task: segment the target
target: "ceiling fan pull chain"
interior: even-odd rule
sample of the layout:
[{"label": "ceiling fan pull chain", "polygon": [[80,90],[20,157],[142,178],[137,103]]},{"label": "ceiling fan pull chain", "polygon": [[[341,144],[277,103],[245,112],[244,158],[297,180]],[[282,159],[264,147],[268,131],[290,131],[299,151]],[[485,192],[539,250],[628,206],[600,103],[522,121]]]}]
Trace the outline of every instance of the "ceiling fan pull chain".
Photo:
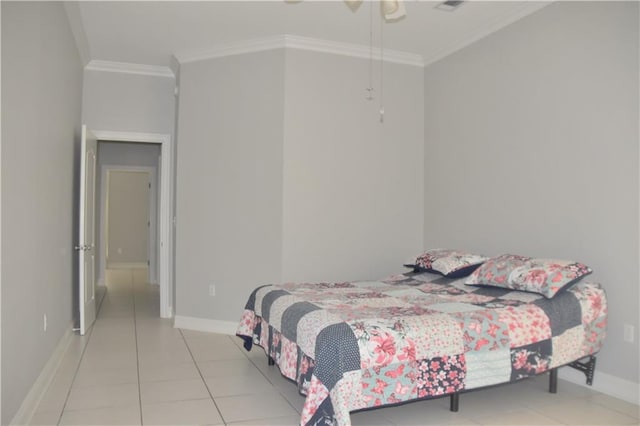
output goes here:
[{"label": "ceiling fan pull chain", "polygon": [[381,13],[380,24],[380,107],[379,111],[380,115],[380,123],[384,123],[384,28],[385,20]]},{"label": "ceiling fan pull chain", "polygon": [[373,94],[373,48],[373,5],[372,7],[373,2],[369,2],[370,13],[369,44],[369,82],[368,87],[364,90],[366,90],[367,94],[365,98],[370,101],[374,99]]}]

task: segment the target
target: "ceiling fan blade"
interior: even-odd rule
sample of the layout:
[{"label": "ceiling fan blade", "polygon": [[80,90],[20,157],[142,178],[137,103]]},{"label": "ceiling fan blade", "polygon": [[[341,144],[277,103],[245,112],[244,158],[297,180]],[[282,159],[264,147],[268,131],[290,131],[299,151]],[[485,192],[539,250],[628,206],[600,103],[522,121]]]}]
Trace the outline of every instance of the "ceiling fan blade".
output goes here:
[{"label": "ceiling fan blade", "polygon": [[344,3],[354,12],[356,12],[363,2],[363,0],[344,0]]},{"label": "ceiling fan blade", "polygon": [[400,19],[406,16],[406,12],[405,7],[403,0],[381,0],[381,11],[386,21],[395,21]]}]

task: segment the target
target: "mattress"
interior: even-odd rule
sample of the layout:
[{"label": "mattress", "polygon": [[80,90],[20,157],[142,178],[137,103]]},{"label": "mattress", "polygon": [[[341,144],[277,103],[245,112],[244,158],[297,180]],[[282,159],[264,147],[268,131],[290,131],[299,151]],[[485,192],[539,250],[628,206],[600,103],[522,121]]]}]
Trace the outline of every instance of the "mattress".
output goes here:
[{"label": "mattress", "polygon": [[599,284],[583,280],[549,299],[535,293],[464,285],[464,278],[456,280],[428,273],[411,272],[376,281],[283,284],[258,287],[250,295],[237,331],[249,351],[254,344],[261,346],[280,369],[283,375],[297,383],[300,394],[307,395],[300,420],[303,425],[331,424],[350,425],[350,411],[463,392],[468,390],[517,380],[554,369],[593,354],[601,349],[606,332],[607,318],[606,294]]}]

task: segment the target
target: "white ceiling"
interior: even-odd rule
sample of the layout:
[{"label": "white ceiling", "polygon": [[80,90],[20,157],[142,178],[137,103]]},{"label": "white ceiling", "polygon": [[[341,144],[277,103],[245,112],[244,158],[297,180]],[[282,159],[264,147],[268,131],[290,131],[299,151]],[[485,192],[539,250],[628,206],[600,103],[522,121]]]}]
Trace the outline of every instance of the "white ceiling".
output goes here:
[{"label": "white ceiling", "polygon": [[[76,36],[84,38],[86,61],[94,60],[163,66],[170,66],[172,57],[197,50],[210,49],[244,41],[286,34],[330,41],[368,46],[370,34],[370,7],[374,7],[374,46],[380,46],[380,18],[378,2],[365,2],[354,12],[342,1],[273,1],[179,1],[175,2],[155,1],[83,1],[67,6],[70,22]],[[439,2],[405,0],[406,17],[398,22],[388,23],[384,25],[384,48],[421,55],[424,63],[428,64],[545,6],[549,2],[513,1],[468,1],[452,13],[434,8]]]}]

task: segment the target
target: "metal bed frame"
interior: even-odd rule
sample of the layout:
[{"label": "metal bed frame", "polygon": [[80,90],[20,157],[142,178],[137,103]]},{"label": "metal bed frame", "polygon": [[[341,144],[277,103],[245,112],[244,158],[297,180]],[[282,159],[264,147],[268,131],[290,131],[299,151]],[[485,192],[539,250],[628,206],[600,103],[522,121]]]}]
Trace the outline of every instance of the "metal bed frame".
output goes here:
[{"label": "metal bed frame", "polygon": [[[591,355],[586,357],[587,361],[578,360],[565,365],[585,373],[586,378],[586,383],[590,386],[592,385],[595,371],[596,361],[596,355]],[[557,393],[558,379],[558,367],[549,370],[549,393]],[[460,394],[464,392],[457,392],[450,394],[450,412],[459,412],[459,400]],[[268,365],[271,366],[275,365],[275,361],[272,357],[268,356]],[[477,388],[470,391],[474,391],[483,388]],[[500,384],[494,385],[499,386]],[[541,374],[546,374],[546,372]]]}]

